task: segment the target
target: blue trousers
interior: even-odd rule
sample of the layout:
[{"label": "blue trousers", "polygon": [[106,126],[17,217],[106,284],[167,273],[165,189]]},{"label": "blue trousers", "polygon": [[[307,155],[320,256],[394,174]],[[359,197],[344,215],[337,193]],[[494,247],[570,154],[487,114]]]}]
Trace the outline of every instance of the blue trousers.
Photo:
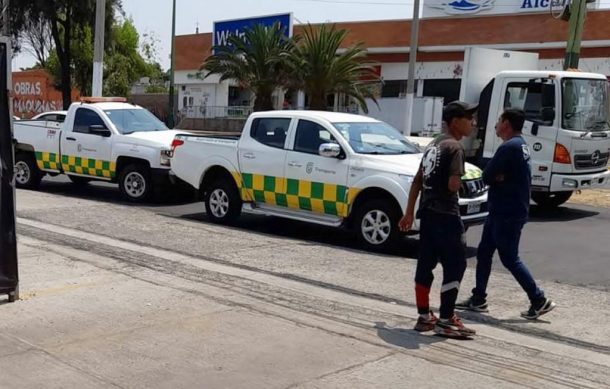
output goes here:
[{"label": "blue trousers", "polygon": [[487,295],[486,291],[491,271],[493,254],[497,250],[501,261],[505,268],[510,271],[532,302],[538,301],[544,297],[544,292],[538,288],[535,281],[527,268],[520,258],[518,252],[521,232],[526,220],[513,219],[497,216],[489,215],[485,223],[481,240],[477,252],[476,285],[472,292],[475,297],[485,299]]}]

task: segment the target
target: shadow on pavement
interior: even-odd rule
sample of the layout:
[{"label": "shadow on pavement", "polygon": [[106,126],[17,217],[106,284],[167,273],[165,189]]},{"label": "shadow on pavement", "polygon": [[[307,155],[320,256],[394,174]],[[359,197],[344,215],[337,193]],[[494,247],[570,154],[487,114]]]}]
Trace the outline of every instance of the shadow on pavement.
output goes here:
[{"label": "shadow on pavement", "polygon": [[570,204],[559,207],[555,209],[547,209],[534,205],[530,206],[530,220],[537,222],[560,222],[578,220],[599,215],[599,212],[593,210],[589,210],[581,208],[577,208]]},{"label": "shadow on pavement", "polygon": [[431,333],[420,333],[410,328],[390,327],[384,322],[377,322],[374,327],[377,331],[378,337],[387,343],[400,347],[413,350],[420,349],[422,345],[428,345],[445,341],[448,339]]}]

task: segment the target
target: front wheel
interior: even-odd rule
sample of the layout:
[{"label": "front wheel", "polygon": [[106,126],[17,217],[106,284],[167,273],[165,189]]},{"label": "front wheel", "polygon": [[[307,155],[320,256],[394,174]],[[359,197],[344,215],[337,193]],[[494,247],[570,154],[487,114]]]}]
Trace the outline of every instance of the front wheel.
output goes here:
[{"label": "front wheel", "polygon": [[397,242],[400,235],[398,228],[398,223],[401,215],[399,209],[390,202],[381,200],[370,200],[363,204],[356,212],[354,220],[354,225],[359,241],[367,248],[377,250],[384,250],[393,247]]},{"label": "front wheel", "polygon": [[147,165],[139,164],[131,164],[122,169],[119,175],[119,187],[122,197],[128,201],[136,203],[144,202],[149,199],[153,192],[152,182],[150,170]]},{"label": "front wheel", "polygon": [[546,209],[550,209],[555,208],[569,200],[573,193],[572,191],[563,191],[561,192],[532,192],[531,195],[532,200],[542,208]]},{"label": "front wheel", "polygon": [[39,186],[44,174],[38,167],[35,159],[33,155],[29,153],[25,153],[21,152],[16,154],[15,159],[15,166],[16,170],[15,177],[15,183],[18,188],[35,189]]},{"label": "front wheel", "polygon": [[218,179],[206,188],[204,194],[204,199],[207,217],[214,223],[225,224],[229,224],[235,221],[241,215],[242,202],[237,189],[235,185],[225,179]]}]

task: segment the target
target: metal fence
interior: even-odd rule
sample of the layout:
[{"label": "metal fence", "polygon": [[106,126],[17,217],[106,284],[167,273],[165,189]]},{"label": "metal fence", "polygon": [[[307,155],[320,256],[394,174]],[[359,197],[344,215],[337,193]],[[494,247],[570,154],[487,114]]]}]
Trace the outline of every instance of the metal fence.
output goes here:
[{"label": "metal fence", "polygon": [[247,118],[252,112],[253,107],[249,106],[190,106],[180,109],[180,118],[198,119],[211,118]]}]

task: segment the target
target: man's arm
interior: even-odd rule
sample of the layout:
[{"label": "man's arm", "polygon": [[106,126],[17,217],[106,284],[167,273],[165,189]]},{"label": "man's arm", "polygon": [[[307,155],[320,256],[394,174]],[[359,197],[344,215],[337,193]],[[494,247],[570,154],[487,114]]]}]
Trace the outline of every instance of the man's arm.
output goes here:
[{"label": "man's arm", "polygon": [[452,193],[456,193],[459,191],[461,184],[461,178],[465,173],[465,158],[463,148],[459,147],[456,147],[452,154],[451,161],[449,168],[448,190]]},{"label": "man's arm", "polygon": [[492,185],[498,182],[504,181],[506,169],[507,153],[508,151],[506,147],[500,146],[492,158],[488,163],[485,168],[483,172],[483,179],[484,183],[488,185]]},{"label": "man's arm", "polygon": [[423,175],[421,165],[411,185],[410,189],[407,203],[406,212],[402,219],[399,222],[399,227],[401,231],[408,231],[411,229],[414,219],[414,210],[416,201],[420,193],[423,186]]}]

